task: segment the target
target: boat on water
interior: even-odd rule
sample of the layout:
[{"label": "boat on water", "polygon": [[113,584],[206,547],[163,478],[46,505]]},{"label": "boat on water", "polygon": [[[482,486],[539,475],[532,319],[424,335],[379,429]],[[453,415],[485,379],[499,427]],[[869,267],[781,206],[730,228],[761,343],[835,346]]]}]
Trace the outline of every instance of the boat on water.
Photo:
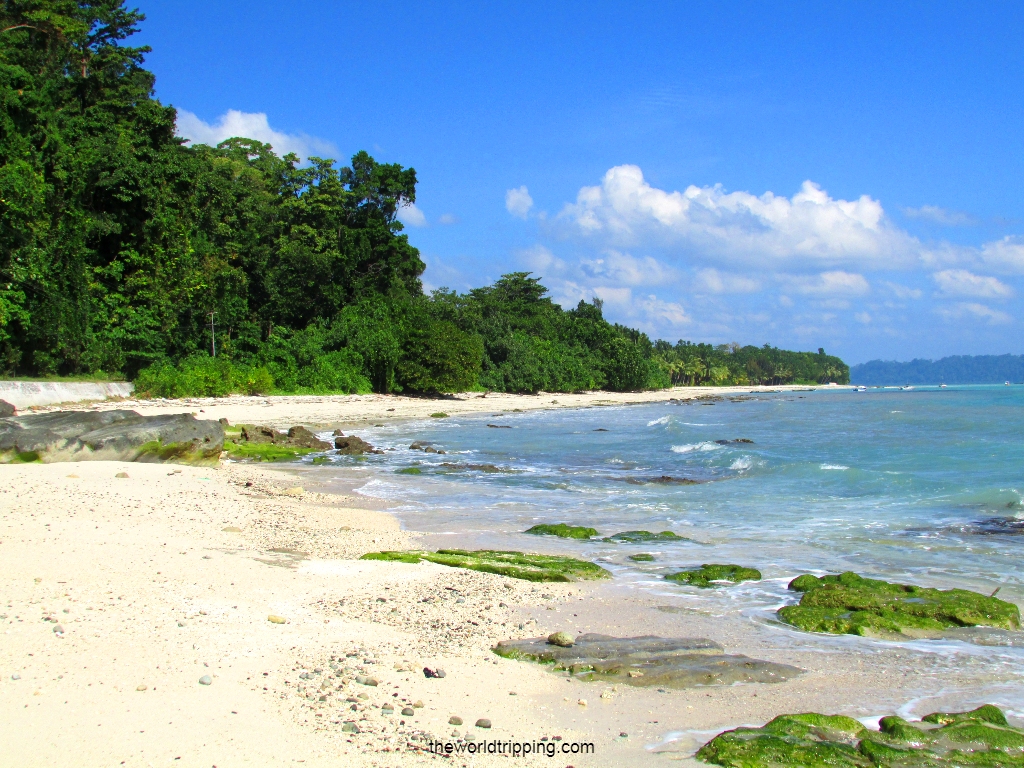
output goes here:
[{"label": "boat on water", "polygon": [[909,385],[905,386],[900,387],[901,390],[913,390],[915,386]]},{"label": "boat on water", "polygon": [[940,383],[939,388],[947,388],[947,385],[943,384],[945,383]]},{"label": "boat on water", "polygon": [[865,392],[867,391],[867,387],[865,386],[860,386],[856,387],[856,392]]},{"label": "boat on water", "polygon": [[1004,386],[1010,386],[1010,382],[1009,381],[1005,381],[1004,384]]}]

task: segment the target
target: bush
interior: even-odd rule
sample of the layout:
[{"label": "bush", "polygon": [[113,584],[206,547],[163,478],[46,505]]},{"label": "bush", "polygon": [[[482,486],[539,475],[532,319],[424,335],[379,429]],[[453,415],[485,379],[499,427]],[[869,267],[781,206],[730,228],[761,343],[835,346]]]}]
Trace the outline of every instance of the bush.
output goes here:
[{"label": "bush", "polygon": [[176,366],[169,362],[154,364],[142,370],[135,381],[136,393],[145,396],[172,398],[191,397],[219,397],[234,393],[253,395],[268,394],[273,388],[274,382],[270,372],[265,368],[233,363],[229,359],[198,356],[183,360]]}]

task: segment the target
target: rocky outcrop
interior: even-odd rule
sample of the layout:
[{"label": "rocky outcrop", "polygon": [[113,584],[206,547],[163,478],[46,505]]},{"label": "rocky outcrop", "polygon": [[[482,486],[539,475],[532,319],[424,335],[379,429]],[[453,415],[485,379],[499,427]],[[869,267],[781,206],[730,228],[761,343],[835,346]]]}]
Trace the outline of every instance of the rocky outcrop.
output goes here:
[{"label": "rocky outcrop", "polygon": [[68,411],[20,416],[0,419],[0,461],[38,461],[47,462],[91,460],[204,462],[217,460],[224,445],[224,429],[217,421],[199,420],[190,414],[143,416],[133,411],[117,410],[104,412]]},{"label": "rocky outcrop", "polygon": [[15,406],[4,400],[0,400],[0,418],[6,418],[15,416],[17,413]]},{"label": "rocky outcrop", "polygon": [[553,643],[546,637],[501,641],[492,650],[504,658],[525,659],[553,665],[554,669],[567,671],[578,679],[616,682],[634,686],[684,688],[711,685],[782,682],[803,673],[799,668],[750,658],[745,656],[725,654],[720,644],[704,638],[663,638],[655,636],[624,638],[588,633],[578,637],[568,645]]},{"label": "rocky outcrop", "polygon": [[376,449],[370,444],[358,437],[354,436],[343,436],[335,438],[334,446],[338,453],[344,455],[359,455],[367,453],[379,454],[384,452]]}]

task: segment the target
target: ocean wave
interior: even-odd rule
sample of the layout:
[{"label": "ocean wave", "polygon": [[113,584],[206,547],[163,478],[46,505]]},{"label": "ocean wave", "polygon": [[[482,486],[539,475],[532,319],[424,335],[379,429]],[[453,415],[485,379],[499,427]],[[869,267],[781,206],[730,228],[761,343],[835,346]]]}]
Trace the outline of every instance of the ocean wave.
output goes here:
[{"label": "ocean wave", "polygon": [[844,471],[849,469],[849,467],[844,465],[836,464],[830,464],[824,463],[820,465],[820,470],[837,470]]},{"label": "ocean wave", "polygon": [[750,457],[745,456],[735,460],[730,467],[731,470],[743,471],[752,468],[753,463]]},{"label": "ocean wave", "polygon": [[663,417],[650,421],[647,424],[648,427],[669,423],[670,419],[670,416],[663,416]]},{"label": "ocean wave", "polygon": [[709,451],[720,450],[723,446],[710,441],[705,441],[700,443],[679,445],[670,446],[672,451],[678,453],[687,453],[701,451]]}]

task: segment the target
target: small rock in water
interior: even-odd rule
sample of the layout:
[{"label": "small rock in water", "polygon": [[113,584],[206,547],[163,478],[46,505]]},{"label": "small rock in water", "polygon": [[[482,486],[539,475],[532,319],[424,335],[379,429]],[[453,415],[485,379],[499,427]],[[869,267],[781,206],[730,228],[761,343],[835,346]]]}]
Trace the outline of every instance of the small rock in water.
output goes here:
[{"label": "small rock in water", "polygon": [[362,685],[374,687],[378,686],[378,682],[375,678],[362,675],[356,675],[355,682]]},{"label": "small rock in water", "polygon": [[288,621],[284,617],[277,615],[272,614],[268,616],[268,621],[275,624],[284,624]]},{"label": "small rock in water", "polygon": [[574,646],[574,638],[568,633],[563,631],[559,631],[548,636],[547,643],[549,644],[567,648]]},{"label": "small rock in water", "polygon": [[149,688],[144,684],[140,684],[142,685],[137,686],[136,690],[140,692],[146,691]]},{"label": "small rock in water", "polygon": [[118,472],[120,473],[116,473],[115,478],[120,478],[125,479],[129,478],[129,476],[127,472]]},{"label": "small rock in water", "polygon": [[401,714],[406,717],[410,717],[415,715],[415,710],[410,707],[406,707],[402,709]]},{"label": "small rock in water", "polygon": [[212,684],[212,680],[211,676],[207,675],[203,675],[203,676],[199,678],[199,684],[207,686]]},{"label": "small rock in water", "polygon": [[476,727],[486,729],[491,729],[492,725],[490,720],[485,718],[480,718],[475,723]]},{"label": "small rock in water", "polygon": [[357,734],[360,733],[358,726],[354,722],[350,721],[345,721],[342,726],[342,732],[349,733],[353,733]]},{"label": "small rock in water", "polygon": [[461,717],[452,715],[448,722],[452,725],[458,726],[463,724],[463,720]]}]

